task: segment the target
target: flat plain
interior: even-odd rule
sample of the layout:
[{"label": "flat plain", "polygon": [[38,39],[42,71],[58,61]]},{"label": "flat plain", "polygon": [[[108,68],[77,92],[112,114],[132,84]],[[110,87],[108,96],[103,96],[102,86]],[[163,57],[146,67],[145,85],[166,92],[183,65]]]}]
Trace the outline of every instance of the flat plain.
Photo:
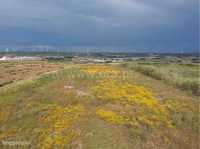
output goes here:
[{"label": "flat plain", "polygon": [[[0,89],[0,148],[7,148],[11,147],[7,143],[15,141],[17,145],[13,145],[12,148],[54,149],[145,149],[198,149],[199,140],[198,135],[199,121],[198,123],[199,108],[198,91],[193,92],[191,88],[182,88],[174,83],[168,83],[170,78],[169,75],[186,75],[194,79],[198,78],[198,66],[193,67],[171,63],[167,66],[164,73],[158,74],[161,75],[168,73],[167,77],[160,77],[159,79],[149,74],[144,71],[144,66],[139,64],[143,69],[136,68],[135,63],[101,64],[84,64],[41,62],[35,62],[21,63],[11,62],[9,63],[0,63],[0,81],[2,85]],[[161,66],[150,66],[154,69],[162,69]],[[188,73],[182,74],[183,70]],[[188,77],[181,77],[182,80]],[[175,69],[178,74],[174,73]]]}]

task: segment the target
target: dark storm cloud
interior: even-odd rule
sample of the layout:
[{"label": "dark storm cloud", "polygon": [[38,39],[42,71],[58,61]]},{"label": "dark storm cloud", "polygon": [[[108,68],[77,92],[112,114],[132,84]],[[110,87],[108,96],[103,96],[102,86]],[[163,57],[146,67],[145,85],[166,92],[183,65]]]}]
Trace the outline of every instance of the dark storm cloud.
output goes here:
[{"label": "dark storm cloud", "polygon": [[155,48],[158,49],[181,49],[198,50],[198,0],[145,0],[33,0],[7,0],[0,2],[0,44],[30,44],[71,45],[106,46],[117,46],[122,47],[128,46],[132,48],[147,49]]}]

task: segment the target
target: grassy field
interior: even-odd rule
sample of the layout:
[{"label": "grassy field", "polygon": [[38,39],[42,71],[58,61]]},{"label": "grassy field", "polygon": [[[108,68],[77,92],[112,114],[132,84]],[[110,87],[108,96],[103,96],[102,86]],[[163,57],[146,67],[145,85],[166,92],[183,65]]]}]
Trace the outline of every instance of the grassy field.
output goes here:
[{"label": "grassy field", "polygon": [[[198,128],[199,102],[196,95],[183,91],[168,83],[148,76],[140,71],[138,71],[128,64],[124,65],[115,64],[109,65],[93,65],[63,64],[61,70],[60,67],[52,68],[53,72],[37,75],[30,79],[25,79],[19,83],[14,82],[12,86],[8,88],[2,87],[0,91],[0,148],[10,148],[9,143],[17,143],[11,147],[13,148],[56,149],[132,149],[153,149],[157,148],[170,149],[198,149]],[[189,70],[192,67],[184,66],[179,66]],[[8,68],[0,70],[2,72]]]},{"label": "grassy field", "polygon": [[61,69],[65,68],[64,67],[64,64],[58,63],[50,63],[43,61],[32,61],[30,62],[1,62],[0,65],[0,87],[2,87],[4,86],[20,80],[22,80],[39,75],[45,72]]},{"label": "grassy field", "polygon": [[136,71],[144,74],[155,79],[160,80],[170,85],[172,85],[180,89],[191,92],[192,93],[198,95],[200,95],[199,85],[200,87],[199,70],[200,66],[199,64],[195,64],[189,63],[190,64],[178,63],[157,63],[147,62],[143,63],[139,62],[136,62],[132,63],[127,63],[122,65]]}]

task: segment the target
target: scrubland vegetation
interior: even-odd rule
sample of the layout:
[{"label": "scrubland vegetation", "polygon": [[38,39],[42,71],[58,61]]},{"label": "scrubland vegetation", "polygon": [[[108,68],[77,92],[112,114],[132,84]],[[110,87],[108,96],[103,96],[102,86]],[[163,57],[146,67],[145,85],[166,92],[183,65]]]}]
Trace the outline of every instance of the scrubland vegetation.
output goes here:
[{"label": "scrubland vegetation", "polygon": [[192,94],[200,95],[200,91],[199,88],[200,84],[199,75],[199,64],[185,64],[179,63],[181,64],[171,63],[128,63],[122,65],[125,66],[134,70],[142,73],[155,79],[164,81],[166,83],[170,85],[172,85],[179,88],[180,89],[188,91],[194,93]]},{"label": "scrubland vegetation", "polygon": [[[0,92],[0,140],[9,141],[27,141],[31,143],[20,147],[24,148],[55,149],[53,148],[64,149],[141,149],[139,148],[150,149],[160,148],[167,149],[186,149],[190,148],[194,149],[198,149],[198,129],[199,125],[198,120],[199,110],[197,96],[178,89],[170,84],[166,82],[168,78],[164,81],[160,81],[165,73],[161,74],[161,78],[159,79],[143,71],[145,67],[157,70],[157,66],[136,66],[132,64],[120,65],[84,65],[64,64],[63,68],[56,72],[40,75],[31,79],[27,79],[9,88],[2,88]],[[159,70],[167,71],[174,77],[177,71],[183,80],[186,75],[195,80],[199,77],[192,77],[196,72],[193,68],[186,66],[176,66],[171,67],[165,66],[166,70],[159,65]],[[10,147],[1,142],[0,148]],[[190,72],[183,73],[186,67]],[[125,75],[128,70],[128,75]]]}]

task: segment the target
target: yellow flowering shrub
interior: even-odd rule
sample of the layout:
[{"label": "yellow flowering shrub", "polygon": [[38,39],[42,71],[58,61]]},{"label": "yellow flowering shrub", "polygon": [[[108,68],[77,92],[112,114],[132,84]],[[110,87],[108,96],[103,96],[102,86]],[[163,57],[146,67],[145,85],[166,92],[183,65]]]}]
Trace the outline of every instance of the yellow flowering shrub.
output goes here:
[{"label": "yellow flowering shrub", "polygon": [[82,67],[82,69],[83,71],[90,74],[90,75],[101,74],[105,74],[116,75],[120,73],[120,71],[108,66],[100,65],[90,65],[92,66],[88,66]]},{"label": "yellow flowering shrub", "polygon": [[101,118],[107,121],[117,124],[124,124],[129,121],[128,120],[128,119],[120,115],[115,112],[108,110],[100,109],[100,108],[96,110],[96,114]]},{"label": "yellow flowering shrub", "polygon": [[67,145],[74,140],[80,135],[78,131],[73,127],[74,125],[85,112],[85,108],[81,105],[74,105],[76,106],[71,106],[65,107],[57,106],[46,115],[41,118],[41,122],[47,126],[48,127],[46,127],[40,131],[40,138],[39,138],[41,143],[40,144],[41,148],[48,149],[49,147],[49,149],[57,147],[58,148],[65,148],[66,146]]},{"label": "yellow flowering shrub", "polygon": [[[161,103],[159,99],[155,97],[154,93],[151,91],[142,86],[129,83],[124,81],[120,81],[108,79],[102,81],[96,86],[93,89],[96,95],[97,99],[101,100],[105,100],[112,103],[120,103],[122,106],[128,104],[132,106],[132,110],[128,112],[132,114],[129,114],[129,119],[131,119],[132,123],[139,123],[148,125],[154,127],[158,127],[162,125],[169,127],[171,127],[171,121],[169,117],[169,113],[165,106]],[[98,115],[102,118],[98,111],[97,115]],[[124,111],[126,110],[124,107]]]},{"label": "yellow flowering shrub", "polygon": [[131,84],[126,82],[113,80],[107,79],[101,81],[98,85],[93,88],[93,89],[95,92],[98,99],[106,100],[117,101],[133,103],[141,104],[145,105],[150,106],[156,105],[160,107],[157,108],[161,108],[160,110],[162,110],[162,108],[160,105],[159,99],[156,99],[152,91],[148,90],[142,86],[138,85]]}]

